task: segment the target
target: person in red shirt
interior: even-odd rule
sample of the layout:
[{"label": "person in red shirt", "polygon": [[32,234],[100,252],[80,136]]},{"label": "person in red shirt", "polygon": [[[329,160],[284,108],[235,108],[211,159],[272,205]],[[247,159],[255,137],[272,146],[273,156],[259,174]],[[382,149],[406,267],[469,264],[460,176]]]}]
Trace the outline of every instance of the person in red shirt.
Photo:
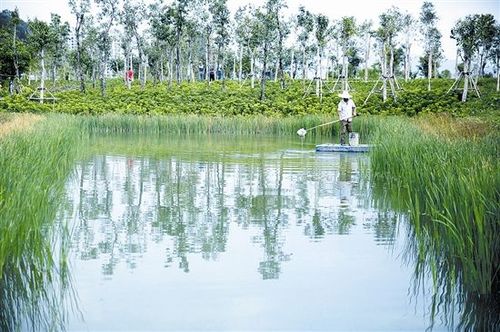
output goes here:
[{"label": "person in red shirt", "polygon": [[133,81],[134,77],[134,73],[132,69],[133,68],[129,68],[129,69],[126,73],[127,88],[128,87],[130,89],[131,82]]}]

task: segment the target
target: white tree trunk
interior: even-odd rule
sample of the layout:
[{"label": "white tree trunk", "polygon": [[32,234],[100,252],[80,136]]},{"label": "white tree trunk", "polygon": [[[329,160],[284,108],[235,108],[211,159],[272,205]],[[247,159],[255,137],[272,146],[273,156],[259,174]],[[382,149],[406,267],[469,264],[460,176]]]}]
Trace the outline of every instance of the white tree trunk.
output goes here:
[{"label": "white tree trunk", "polygon": [[318,45],[316,57],[316,70],[314,79],[316,80],[316,86],[315,93],[316,91],[316,96],[320,97],[320,83],[321,79],[320,74],[321,58],[320,56],[319,45]]},{"label": "white tree trunk", "polygon": [[294,51],[292,48],[291,52],[291,56],[290,73],[290,77],[293,81],[294,77],[294,60],[295,62],[294,55]]},{"label": "white tree trunk", "polygon": [[235,80],[236,78],[236,57],[233,57],[233,62],[232,75],[232,79]]},{"label": "white tree trunk", "polygon": [[384,42],[383,48],[382,53],[383,51],[382,58],[382,73],[383,77],[382,84],[382,97],[384,103],[387,99],[387,79],[388,75],[387,70],[387,60],[386,43]]},{"label": "white tree trunk", "polygon": [[41,73],[40,92],[40,103],[43,104],[44,96],[45,85],[44,87],[45,80],[45,70],[44,55],[44,51],[42,48],[40,56],[41,66]]},{"label": "white tree trunk", "polygon": [[432,53],[433,52],[429,51],[428,60],[428,91],[431,91],[431,86],[432,68],[432,61],[433,61],[432,57]]},{"label": "white tree trunk", "polygon": [[371,37],[369,33],[367,36],[366,44],[365,59],[364,77],[364,81],[367,82],[368,80],[368,64],[370,53],[370,47]]},{"label": "white tree trunk", "polygon": [[499,63],[500,59],[497,53],[496,58],[496,66],[497,82],[496,91],[499,92],[500,90],[500,65]]},{"label": "white tree trunk", "polygon": [[302,76],[303,84],[305,84],[306,74],[306,51],[304,46],[302,57]]},{"label": "white tree trunk", "polygon": [[251,57],[250,67],[251,73],[251,88],[253,89],[255,86],[255,78],[254,61],[254,52],[252,52]]},{"label": "white tree trunk", "polygon": [[469,76],[468,72],[469,66],[469,60],[465,60],[464,63],[464,85],[462,97],[461,101],[464,102],[467,100],[467,96],[469,81]]},{"label": "white tree trunk", "polygon": [[410,53],[411,45],[410,43],[407,43],[405,58],[405,81],[409,81],[410,77],[411,65]]},{"label": "white tree trunk", "polygon": [[274,78],[274,82],[277,82],[278,78],[279,64],[278,60],[277,62],[276,60],[275,69]]},{"label": "white tree trunk", "polygon": [[239,65],[238,82],[242,83],[241,82],[242,78],[242,65],[243,59],[242,61],[243,55],[243,46],[240,46],[240,52],[239,61]]}]

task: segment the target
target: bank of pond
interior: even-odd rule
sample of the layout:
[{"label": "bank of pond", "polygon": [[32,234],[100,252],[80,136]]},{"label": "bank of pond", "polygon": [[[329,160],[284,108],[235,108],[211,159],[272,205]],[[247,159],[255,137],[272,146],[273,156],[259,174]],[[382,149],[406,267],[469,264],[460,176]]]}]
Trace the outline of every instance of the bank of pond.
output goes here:
[{"label": "bank of pond", "polygon": [[[262,281],[277,280],[289,291],[317,291],[302,285],[287,286],[287,274],[298,280],[305,271],[286,271],[285,262],[301,261],[300,255],[286,252],[296,250],[326,257],[313,267],[319,271],[332,264],[328,259],[343,241],[361,241],[358,250],[367,249],[364,235],[373,220],[378,220],[370,231],[378,243],[393,249],[411,272],[412,280],[406,282],[414,297],[423,296],[426,301],[422,320],[427,328],[454,328],[462,330],[495,330],[499,328],[500,209],[499,134],[494,124],[476,119],[455,119],[444,115],[420,118],[363,116],[354,119],[354,130],[360,134],[360,142],[374,145],[370,152],[354,159],[346,154],[318,155],[314,150],[315,144],[337,142],[338,126],[319,127],[302,138],[295,133],[300,128],[310,128],[333,120],[328,114],[291,117],[241,116],[231,117],[191,116],[130,116],[126,115],[80,116],[53,114],[39,118],[29,126],[0,137],[0,327],[4,331],[23,329],[52,330],[82,327],[73,321],[86,319],[78,297],[86,297],[74,283],[82,269],[72,268],[71,259],[77,253],[82,262],[95,262],[86,268],[100,270],[105,281],[117,273],[122,258],[133,271],[138,258],[157,249],[166,257],[153,256],[148,264],[165,270],[174,264],[185,273],[195,276],[197,272],[190,268],[189,260],[220,261],[218,257],[238,253],[244,232],[258,232],[251,238],[263,248],[265,257],[256,269]],[[317,316],[301,314],[286,327],[298,329],[306,327],[332,328],[325,312],[317,325],[299,320]],[[250,305],[258,296],[240,291],[237,315],[257,309]],[[213,286],[208,272],[196,283],[203,293]],[[221,328],[226,325],[218,317],[206,318],[206,328]],[[280,316],[276,311],[272,321],[260,328],[280,328]],[[166,328],[201,328],[185,320]],[[178,274],[170,280],[150,281],[160,287],[180,281]],[[312,301],[306,304],[317,311],[330,304]],[[357,275],[369,270],[377,278],[368,265],[349,272]],[[391,328],[389,317],[375,326]],[[0,124],[10,121],[14,115],[1,117]],[[98,260],[100,255],[110,256],[105,264]],[[141,253],[133,259],[123,253]],[[341,235],[332,242],[326,236]],[[96,233],[98,228],[106,228],[109,232]],[[194,313],[201,325],[204,317]],[[384,302],[384,294],[379,294],[379,301]],[[239,329],[256,327],[236,325]],[[280,305],[295,307],[286,301]],[[309,242],[299,242],[304,235]],[[231,272],[219,271],[222,276]]]}]

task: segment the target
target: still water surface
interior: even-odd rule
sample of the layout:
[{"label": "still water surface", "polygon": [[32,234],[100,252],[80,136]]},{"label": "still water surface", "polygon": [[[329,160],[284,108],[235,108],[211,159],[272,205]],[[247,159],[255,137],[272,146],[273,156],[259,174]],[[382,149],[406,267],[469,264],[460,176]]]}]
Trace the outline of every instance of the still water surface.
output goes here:
[{"label": "still water surface", "polygon": [[314,153],[314,141],[303,142],[293,137],[229,137],[225,136],[165,137],[106,136],[93,139],[88,146],[87,156],[75,166],[75,174],[67,184],[67,201],[61,215],[71,226],[71,272],[81,314],[71,316],[68,330],[395,330],[424,330],[428,325],[427,311],[428,299],[412,294],[413,266],[404,257],[407,238],[403,218],[383,207],[370,185],[370,157],[365,154]]}]

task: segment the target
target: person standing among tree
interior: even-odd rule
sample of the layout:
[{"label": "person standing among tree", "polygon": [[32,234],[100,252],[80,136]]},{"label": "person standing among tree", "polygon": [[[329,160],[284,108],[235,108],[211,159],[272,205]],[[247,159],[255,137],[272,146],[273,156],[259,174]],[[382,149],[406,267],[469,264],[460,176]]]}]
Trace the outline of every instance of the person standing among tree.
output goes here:
[{"label": "person standing among tree", "polygon": [[134,73],[131,67],[130,67],[126,74],[126,78],[128,90],[129,89],[131,88],[131,82],[133,81],[134,77]]},{"label": "person standing among tree", "polygon": [[340,120],[340,145],[346,145],[346,140],[345,136],[352,132],[352,118],[356,116],[356,106],[352,99],[352,97],[348,91],[344,91],[339,97],[343,99],[338,103],[338,113]]}]

